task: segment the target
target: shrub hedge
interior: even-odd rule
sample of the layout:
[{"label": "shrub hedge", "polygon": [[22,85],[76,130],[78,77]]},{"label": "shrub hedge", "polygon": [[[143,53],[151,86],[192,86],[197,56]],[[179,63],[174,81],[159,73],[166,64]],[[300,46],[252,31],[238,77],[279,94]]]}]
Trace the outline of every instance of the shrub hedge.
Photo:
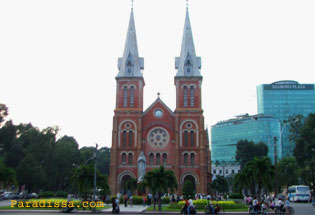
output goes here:
[{"label": "shrub hedge", "polygon": [[62,191],[58,191],[55,193],[55,197],[59,197],[66,198],[68,194],[67,192]]},{"label": "shrub hedge", "polygon": [[[219,206],[225,209],[233,209],[246,208],[247,206],[243,204],[239,204],[234,202],[235,201],[212,201],[212,204],[219,204]],[[202,199],[200,200],[193,200],[193,202],[196,208],[199,209],[204,209],[207,204],[208,204],[207,200]],[[181,209],[182,207],[185,203],[185,201],[181,201],[177,203],[173,203],[169,205],[169,208],[176,209]]]},{"label": "shrub hedge", "polygon": [[241,194],[237,193],[231,193],[229,196],[229,198],[234,199],[243,199],[243,196]]},{"label": "shrub hedge", "polygon": [[39,193],[39,198],[47,198],[54,197],[55,196],[54,192],[50,191],[47,191]]}]

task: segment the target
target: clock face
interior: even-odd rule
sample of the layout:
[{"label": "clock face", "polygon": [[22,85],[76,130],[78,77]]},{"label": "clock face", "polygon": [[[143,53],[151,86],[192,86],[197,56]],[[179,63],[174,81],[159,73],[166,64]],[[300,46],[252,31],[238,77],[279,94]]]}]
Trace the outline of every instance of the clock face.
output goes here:
[{"label": "clock face", "polygon": [[167,131],[165,129],[161,128],[155,128],[151,130],[148,135],[147,140],[150,146],[154,148],[163,148],[167,146],[169,142],[169,135]]},{"label": "clock face", "polygon": [[158,109],[157,108],[154,112],[154,116],[158,118],[161,118],[163,114],[162,110]]}]

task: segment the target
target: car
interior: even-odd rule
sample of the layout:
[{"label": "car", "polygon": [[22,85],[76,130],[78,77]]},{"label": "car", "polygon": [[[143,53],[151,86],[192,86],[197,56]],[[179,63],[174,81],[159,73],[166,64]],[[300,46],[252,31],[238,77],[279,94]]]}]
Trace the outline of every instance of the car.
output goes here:
[{"label": "car", "polygon": [[38,198],[38,195],[35,193],[28,193],[30,194],[26,194],[25,199],[34,199]]},{"label": "car", "polygon": [[4,200],[13,199],[14,197],[14,193],[12,192],[5,192],[2,197],[3,197]]}]

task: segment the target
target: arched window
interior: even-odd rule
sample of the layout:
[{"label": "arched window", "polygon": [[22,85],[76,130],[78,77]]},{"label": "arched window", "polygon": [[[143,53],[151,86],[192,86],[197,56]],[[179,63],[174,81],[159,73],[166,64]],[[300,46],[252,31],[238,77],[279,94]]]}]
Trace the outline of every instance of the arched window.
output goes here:
[{"label": "arched window", "polygon": [[186,152],[184,155],[184,164],[186,164],[187,166],[188,162],[188,154]]},{"label": "arched window", "polygon": [[126,85],[123,89],[123,107],[127,107],[127,103],[128,93]]},{"label": "arched window", "polygon": [[128,164],[131,165],[133,164],[133,155],[134,154],[130,153],[128,155]]},{"label": "arched window", "polygon": [[134,107],[134,88],[132,85],[130,88],[130,107]]},{"label": "arched window", "polygon": [[156,165],[160,165],[160,154],[158,152],[156,155]]},{"label": "arched window", "polygon": [[126,163],[126,154],[124,152],[122,155],[122,165],[125,165]]},{"label": "arched window", "polygon": [[133,138],[133,132],[131,131],[129,131],[129,146],[132,146]]},{"label": "arched window", "polygon": [[186,86],[184,86],[183,92],[184,96],[183,94],[184,98],[184,107],[187,107],[188,101],[187,102],[188,98],[186,97],[188,97],[187,93],[189,92],[187,92],[188,90]]},{"label": "arched window", "polygon": [[167,154],[165,152],[163,155],[163,164],[166,165],[167,163]]},{"label": "arched window", "polygon": [[195,100],[194,102],[195,94],[195,90],[193,86],[191,86],[190,89],[190,106],[193,107],[195,106]]},{"label": "arched window", "polygon": [[191,165],[194,165],[195,163],[195,154],[192,153],[190,157],[190,161]]},{"label": "arched window", "polygon": [[149,156],[149,161],[150,165],[153,165],[154,163],[154,156],[152,152]]},{"label": "arched window", "polygon": [[188,131],[184,131],[184,146],[188,146]]},{"label": "arched window", "polygon": [[123,139],[122,137],[123,141],[122,140],[123,144],[121,145],[126,146],[127,138],[127,132],[125,131],[123,131]]},{"label": "arched window", "polygon": [[194,131],[190,131],[190,142],[191,146],[194,146],[194,140],[195,138]]}]

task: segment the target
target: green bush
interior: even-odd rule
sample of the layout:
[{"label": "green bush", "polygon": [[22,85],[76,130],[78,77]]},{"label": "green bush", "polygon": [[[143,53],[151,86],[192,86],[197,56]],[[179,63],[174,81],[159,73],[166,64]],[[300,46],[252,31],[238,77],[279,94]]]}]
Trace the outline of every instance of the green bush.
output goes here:
[{"label": "green bush", "polygon": [[141,196],[132,196],[133,198],[133,204],[138,205],[144,204],[143,203],[143,197]]},{"label": "green bush", "polygon": [[243,196],[241,194],[237,193],[233,193],[229,195],[229,198],[232,199],[243,199]]},{"label": "green bush", "polygon": [[[219,206],[225,209],[232,209],[247,208],[247,206],[243,204],[238,204],[233,201],[212,201],[212,204],[219,204]],[[203,210],[208,203],[208,201],[204,199],[200,199],[202,200],[193,200],[193,202],[195,206],[197,209],[201,209]],[[177,209],[181,209],[182,207],[185,203],[185,201],[180,201],[180,202],[172,204],[169,205],[170,208]]]},{"label": "green bush", "polygon": [[170,202],[170,198],[169,197],[165,197],[160,200],[162,200],[162,204],[169,204]]},{"label": "green bush", "polygon": [[62,191],[58,191],[55,193],[55,197],[59,197],[66,198],[68,194],[67,192]]},{"label": "green bush", "polygon": [[[134,195],[132,196],[133,198],[133,204],[138,205],[144,204],[143,203],[143,196],[138,196]],[[121,195],[119,200],[120,204],[124,204],[124,195]],[[129,203],[129,198],[128,200],[128,205]]]},{"label": "green bush", "polygon": [[50,191],[47,191],[39,193],[39,198],[47,198],[54,197],[54,192]]}]

